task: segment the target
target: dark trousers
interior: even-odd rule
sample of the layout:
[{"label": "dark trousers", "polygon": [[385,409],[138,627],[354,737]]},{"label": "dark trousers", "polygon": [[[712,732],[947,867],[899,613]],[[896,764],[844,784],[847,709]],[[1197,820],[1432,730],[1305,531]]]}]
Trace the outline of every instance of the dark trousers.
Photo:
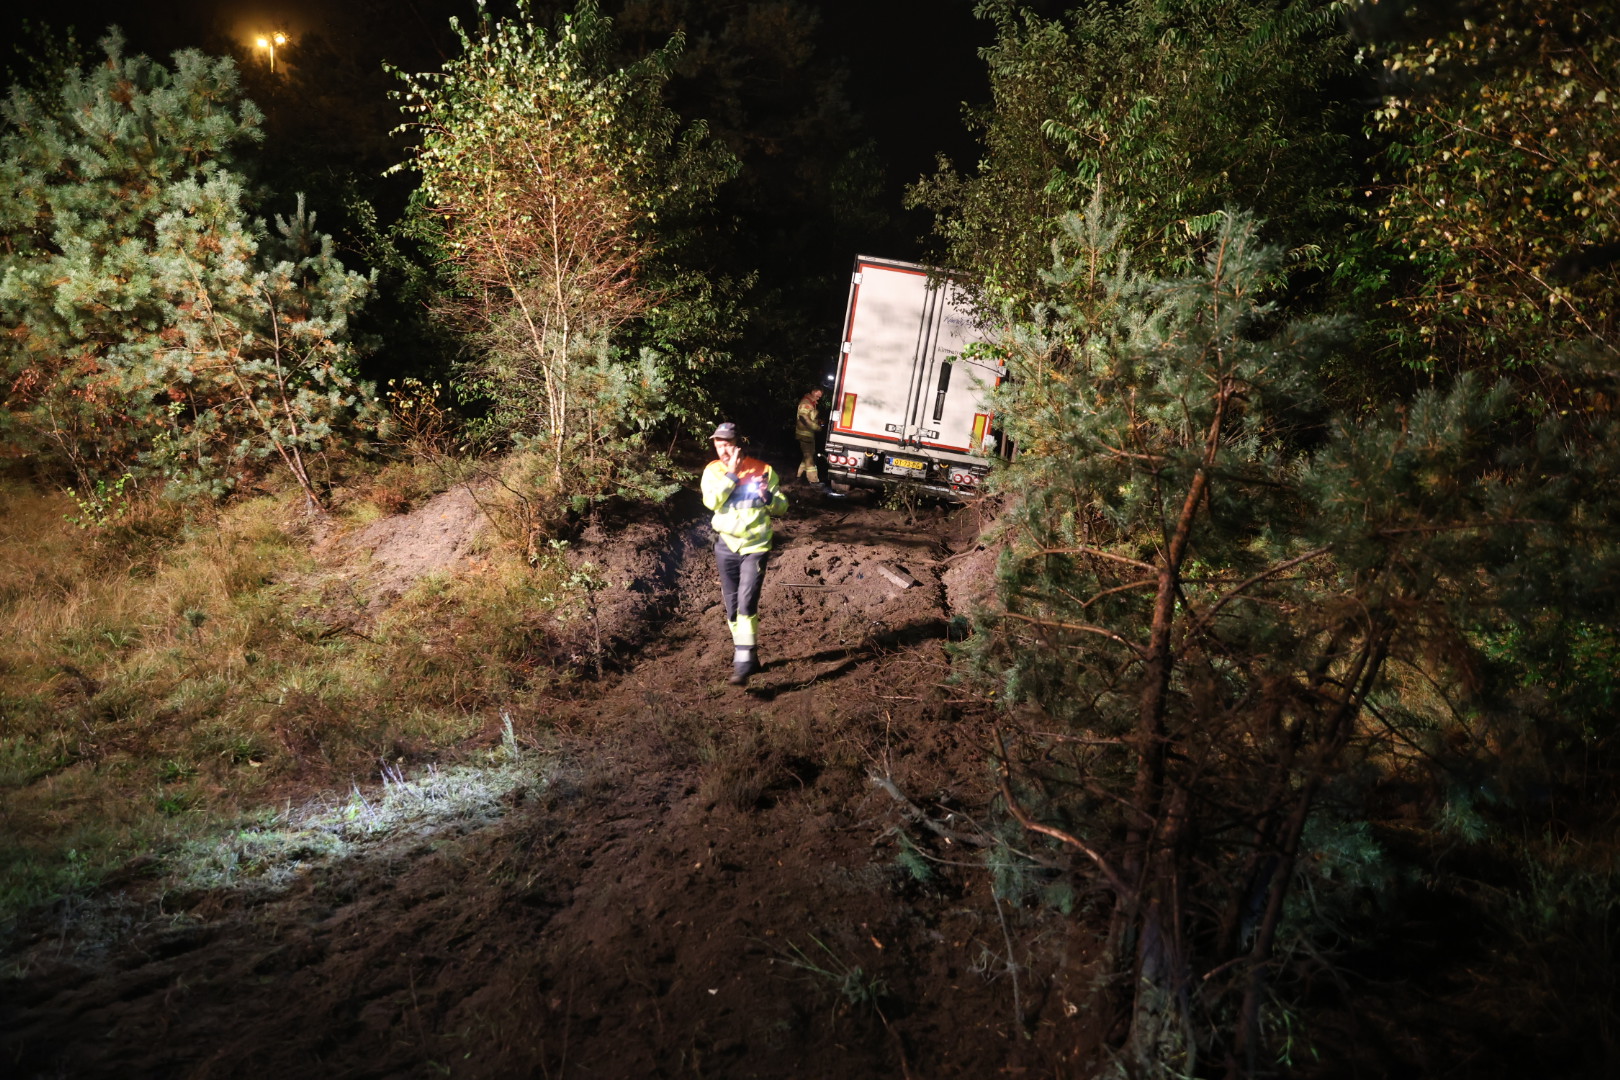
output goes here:
[{"label": "dark trousers", "polygon": [[759,597],[769,553],[738,554],[730,550],[722,538],[714,545],[727,623],[732,623],[742,617],[757,616]]}]

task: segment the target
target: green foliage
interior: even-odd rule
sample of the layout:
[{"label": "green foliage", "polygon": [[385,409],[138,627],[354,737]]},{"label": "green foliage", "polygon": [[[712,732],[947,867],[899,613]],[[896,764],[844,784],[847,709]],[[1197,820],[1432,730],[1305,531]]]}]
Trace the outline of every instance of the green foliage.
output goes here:
[{"label": "green foliage", "polygon": [[[365,196],[359,183],[351,182],[341,191],[343,218],[347,225],[339,232],[341,249],[354,253],[360,264],[371,268],[375,296],[356,323],[355,343],[363,361],[387,379],[411,378],[450,388],[454,359],[464,346],[455,330],[435,314],[450,284],[441,270],[437,231],[409,210],[394,220],[384,220],[373,201]],[[443,405],[453,404],[454,393],[440,395]],[[452,413],[446,419],[454,419],[459,427],[460,414]],[[391,177],[380,177],[378,182],[400,182]]]},{"label": "green foliage", "polygon": [[1130,215],[1133,244],[1144,264],[1161,271],[1190,269],[1189,239],[1208,238],[1227,205],[1249,205],[1287,242],[1293,262],[1317,263],[1331,231],[1344,222],[1347,168],[1343,113],[1328,92],[1329,83],[1353,67],[1347,38],[1337,22],[1343,4],[1318,0],[1140,0],[1081,3],[1061,19],[1046,19],[1007,0],[985,0],[977,12],[996,24],[997,42],[983,53],[990,70],[993,104],[970,118],[983,132],[985,154],[973,176],[963,176],[948,165],[911,191],[911,200],[934,211],[950,265],[974,270],[993,300],[1027,301],[1043,292],[1039,279],[1064,214],[1083,208],[1098,191]]},{"label": "green foliage", "polygon": [[1367,821],[1361,817],[1343,818],[1328,805],[1313,813],[1301,835],[1299,869],[1285,907],[1284,917],[1290,924],[1282,935],[1284,943],[1354,939],[1370,912],[1386,911],[1394,875],[1389,856],[1375,838]]},{"label": "green foliage", "polygon": [[367,280],[344,270],[300,198],[293,214],[275,217],[273,229],[247,218],[245,184],[236,169],[236,150],[257,137],[259,111],[240,98],[232,62],[185,50],[175,54],[173,70],[141,56],[126,57],[116,33],[102,42],[106,60],[87,69],[70,68],[48,87],[14,86],[3,107],[6,128],[0,135],[0,229],[8,240],[0,262],[0,310],[10,330],[0,342],[0,375],[5,378],[7,435],[75,470],[84,489],[99,475],[161,476],[174,494],[224,493],[273,456],[289,469],[312,502],[317,496],[305,457],[340,442],[367,408],[346,347],[347,320],[368,292]]},{"label": "green foliage", "polygon": [[1620,346],[1620,82],[1615,78],[1620,52],[1614,33],[1620,10],[1614,3],[1570,5],[1551,0],[1495,0],[1471,7],[1440,33],[1385,42],[1384,66],[1389,92],[1371,119],[1387,145],[1375,188],[1373,251],[1357,253],[1344,270],[1375,278],[1392,313],[1383,328],[1408,362],[1423,368],[1509,370],[1545,363],[1573,345],[1598,348],[1611,363]]},{"label": "green foliage", "polygon": [[105,477],[97,477],[91,488],[82,495],[76,489],[70,488],[65,492],[80,510],[78,515],[64,515],[64,519],[81,529],[101,528],[118,521],[128,512],[133,494],[133,476],[127,472],[109,484]]},{"label": "green foliage", "polygon": [[[1069,219],[1046,285],[1055,301],[1021,318],[1008,309],[1008,369],[999,411],[1022,453],[995,480],[1010,501],[999,581],[1001,602],[966,648],[1009,716],[1033,707],[1041,725],[1008,753],[1020,776],[1039,778],[1008,799],[1042,793],[1036,815],[1059,829],[1118,898],[1118,963],[1134,998],[1130,1056],[1142,1069],[1194,1071],[1210,1052],[1253,1066],[1273,964],[1295,944],[1327,936],[1379,888],[1381,856],[1361,822],[1379,775],[1413,773],[1463,792],[1443,752],[1414,756],[1452,722],[1475,662],[1469,634],[1489,625],[1531,623],[1552,603],[1613,623],[1612,591],[1598,585],[1617,565],[1608,526],[1616,507],[1604,479],[1617,458],[1613,426],[1587,416],[1578,450],[1565,417],[1529,418],[1509,388],[1466,380],[1359,423],[1333,419],[1322,407],[1317,375],[1345,339],[1343,323],[1325,319],[1279,325],[1266,293],[1278,289],[1282,252],[1261,246],[1247,217],[1223,219],[1198,274],[1161,282],[1133,272],[1121,244],[1129,228],[1095,202],[1085,219]],[[1407,681],[1447,688],[1438,701],[1404,692]],[[1565,378],[1607,387],[1612,375],[1568,371]],[[1452,799],[1451,819],[1465,825],[1473,803]]]},{"label": "green foliage", "polygon": [[18,85],[35,92],[52,90],[68,73],[83,68],[86,58],[73,26],[61,29],[50,24],[24,19],[19,23],[9,42],[13,63],[7,66],[4,79],[7,86]]},{"label": "green foliage", "polygon": [[1614,627],[1579,616],[1586,613],[1577,611],[1549,613],[1477,635],[1485,677],[1521,694],[1520,707],[1547,722],[1558,720],[1557,726],[1544,728],[1546,737],[1560,741],[1565,750],[1615,735],[1616,704],[1620,701],[1620,634]]},{"label": "green foliage", "polygon": [[896,854],[896,864],[915,882],[922,885],[932,884],[939,876],[926,856],[904,831],[897,833],[898,850]]},{"label": "green foliage", "polygon": [[409,163],[423,176],[418,210],[456,278],[459,296],[448,310],[471,339],[475,354],[463,368],[464,389],[491,404],[485,431],[500,440],[535,441],[549,448],[554,486],[587,499],[608,493],[650,490],[647,484],[619,476],[606,461],[640,462],[639,477],[655,465],[640,446],[646,434],[682,402],[668,355],[644,349],[626,358],[617,346],[627,322],[667,320],[679,299],[656,291],[645,275],[665,239],[665,223],[687,219],[706,205],[735,164],[699,124],[683,130],[659,95],[682,43],[679,37],[630,66],[611,67],[612,27],[590,0],[583,0],[552,36],[535,24],[525,3],[506,21],[483,14],[476,32],[453,23],[463,50],[438,73],[404,76],[403,107],[422,140]]},{"label": "green foliage", "polygon": [[1512,1013],[1527,1036],[1589,1048],[1586,1055],[1604,1068],[1617,1051],[1613,1020],[1620,1014],[1620,986],[1614,967],[1614,934],[1620,923],[1620,872],[1613,850],[1595,850],[1567,842],[1542,850],[1530,849],[1522,862],[1523,884],[1512,890],[1492,890],[1488,910],[1498,934],[1513,945],[1511,963],[1521,966],[1523,983],[1548,992],[1526,1009],[1523,996],[1512,1002]]}]

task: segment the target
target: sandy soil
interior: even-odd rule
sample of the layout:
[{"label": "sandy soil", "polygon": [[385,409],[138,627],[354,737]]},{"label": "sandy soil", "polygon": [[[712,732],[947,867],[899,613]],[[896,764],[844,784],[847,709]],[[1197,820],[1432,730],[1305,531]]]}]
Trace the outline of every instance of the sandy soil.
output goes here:
[{"label": "sandy soil", "polygon": [[472,487],[462,483],[436,495],[407,514],[385,517],[321,546],[323,562],[362,578],[371,611],[382,609],[428,573],[464,570],[469,557],[488,524]]},{"label": "sandy soil", "polygon": [[[578,538],[570,557],[595,564],[609,583],[600,600],[608,663],[532,714],[513,717],[519,738],[546,751],[546,771],[493,825],[421,829],[314,868],[287,888],[167,898],[111,949],[94,952],[42,935],[14,945],[15,975],[0,985],[0,1060],[11,1077],[958,1077],[1091,1075],[1097,1022],[1080,1010],[1090,938],[1082,921],[995,901],[976,823],[987,806],[982,728],[948,686],[951,619],[984,591],[991,557],[976,549],[977,517],[927,509],[916,521],[856,498],[832,503],[800,488],[763,589],[762,671],[745,691],[725,685],[730,654],[703,516],[690,498],[664,520],[604,521]],[[413,539],[381,530],[364,541],[388,587],[419,569],[395,549],[460,558],[472,518],[439,528],[466,508],[450,497]]]}]

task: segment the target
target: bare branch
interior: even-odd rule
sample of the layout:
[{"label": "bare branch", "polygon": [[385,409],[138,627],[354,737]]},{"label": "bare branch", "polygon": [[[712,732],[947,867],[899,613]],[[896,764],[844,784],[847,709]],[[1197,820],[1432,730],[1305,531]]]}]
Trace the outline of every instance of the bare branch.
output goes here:
[{"label": "bare branch", "polygon": [[1195,620],[1184,635],[1189,638],[1194,636],[1207,626],[1224,606],[1251,586],[1303,563],[1329,553],[1333,548],[1329,545],[1314,549],[1294,558],[1275,565],[1250,577],[1229,590]]},{"label": "bare branch", "polygon": [[1036,550],[1033,554],[1046,555],[1084,554],[1124,564],[1156,574],[1159,568],[1153,564],[1131,558],[1086,545],[1070,547],[1044,548]]},{"label": "bare branch", "polygon": [[1023,828],[1049,837],[1074,848],[1088,858],[1099,870],[1117,894],[1123,898],[1134,899],[1136,890],[1128,886],[1107,860],[1091,846],[1064,830],[1035,821],[1016,800],[1010,788],[1010,774],[1004,740],[998,726],[994,731],[998,753],[998,770],[1000,791],[1009,811]]},{"label": "bare branch", "polygon": [[1067,623],[1055,620],[1047,620],[1012,612],[996,613],[999,618],[1011,619],[1039,626],[1076,632],[1095,634],[1112,640],[1124,646],[1140,657],[1146,656],[1143,649],[1114,632],[1101,627],[1084,624]]}]

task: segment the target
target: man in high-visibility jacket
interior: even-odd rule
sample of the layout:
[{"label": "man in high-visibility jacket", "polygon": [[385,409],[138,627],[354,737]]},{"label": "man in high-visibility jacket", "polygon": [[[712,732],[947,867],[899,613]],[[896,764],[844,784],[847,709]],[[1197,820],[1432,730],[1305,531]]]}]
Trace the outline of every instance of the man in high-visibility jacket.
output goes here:
[{"label": "man in high-visibility jacket", "polygon": [[796,475],[807,480],[812,484],[820,484],[819,474],[816,462],[816,439],[820,426],[818,410],[824,391],[819,388],[810,391],[800,399],[796,412],[795,433],[801,448],[802,460]]},{"label": "man in high-visibility jacket", "polygon": [[725,614],[734,646],[732,685],[743,686],[758,667],[757,656],[758,600],[774,533],[773,519],[784,514],[789,506],[775,471],[767,463],[742,455],[735,423],[721,423],[711,437],[717,459],[706,466],[701,478],[702,503],[713,512],[711,524],[718,537],[715,548]]}]

